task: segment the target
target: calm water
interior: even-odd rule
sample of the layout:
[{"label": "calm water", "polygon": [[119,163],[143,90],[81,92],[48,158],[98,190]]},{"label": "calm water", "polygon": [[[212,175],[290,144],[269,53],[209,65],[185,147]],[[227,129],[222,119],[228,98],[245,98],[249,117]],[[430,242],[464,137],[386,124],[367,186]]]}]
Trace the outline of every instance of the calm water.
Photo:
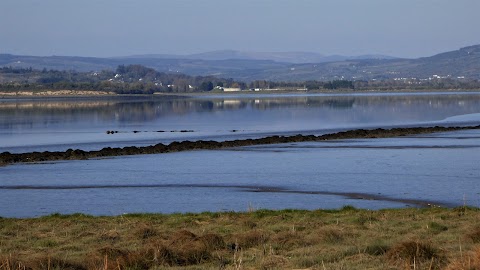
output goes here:
[{"label": "calm water", "polygon": [[[199,151],[41,164],[24,164],[0,167],[0,216],[37,216],[55,212],[66,213],[82,212],[98,215],[112,215],[130,212],[154,212],[245,211],[250,207],[275,209],[290,208],[314,209],[319,208],[336,208],[347,204],[372,209],[391,207],[418,206],[420,202],[452,206],[466,204],[480,206],[480,131],[463,131],[450,133],[386,139],[362,140],[258,146],[218,151]],[[303,96],[242,96],[187,98],[94,100],[0,101],[0,151],[22,152],[26,151],[65,150],[69,148],[98,149],[106,146],[141,145],[178,140],[206,138],[219,140],[289,133],[320,134],[337,130],[363,127],[450,124],[480,124],[480,94],[438,94],[327,96],[323,95]],[[106,134],[106,130],[118,130],[117,134]],[[186,129],[193,132],[178,132]]]},{"label": "calm water", "polygon": [[[108,146],[145,145],[176,140],[210,139],[223,140],[230,138],[260,137],[269,134],[286,134],[290,133],[319,134],[340,129],[349,129],[363,127],[382,127],[439,123],[450,121],[458,123],[476,122],[480,117],[473,115],[480,113],[480,94],[444,94],[373,95],[339,96],[325,95],[297,96],[232,96],[220,97],[151,99],[127,98],[110,101],[106,100],[78,100],[22,101],[0,101],[0,152],[6,151],[15,152],[65,150],[69,148],[77,148],[86,150],[99,149]],[[115,134],[105,134],[109,130],[120,131]],[[194,131],[181,133],[181,130]]]}]

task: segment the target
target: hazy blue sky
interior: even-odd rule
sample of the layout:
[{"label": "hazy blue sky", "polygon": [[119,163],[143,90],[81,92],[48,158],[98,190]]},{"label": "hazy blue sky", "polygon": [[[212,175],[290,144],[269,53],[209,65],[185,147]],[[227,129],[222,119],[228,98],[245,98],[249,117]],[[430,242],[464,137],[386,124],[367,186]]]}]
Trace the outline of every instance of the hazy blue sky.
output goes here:
[{"label": "hazy blue sky", "polygon": [[155,53],[171,53],[184,54],[226,49],[249,51],[308,51],[329,54],[358,55],[370,53],[409,57],[427,56],[442,52],[480,43],[480,0],[263,0],[109,0],[0,0],[0,53],[40,55],[114,56]]}]

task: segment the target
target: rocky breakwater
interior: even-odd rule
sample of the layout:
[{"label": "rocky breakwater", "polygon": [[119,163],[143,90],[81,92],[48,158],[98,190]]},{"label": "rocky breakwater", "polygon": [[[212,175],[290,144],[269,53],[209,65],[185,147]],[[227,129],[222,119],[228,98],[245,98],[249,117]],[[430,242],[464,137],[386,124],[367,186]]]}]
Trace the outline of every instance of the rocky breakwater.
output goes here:
[{"label": "rocky breakwater", "polygon": [[386,138],[428,133],[443,132],[471,129],[480,129],[480,125],[476,126],[452,127],[443,127],[439,126],[431,127],[416,127],[383,129],[379,128],[370,130],[364,129],[359,129],[328,134],[318,136],[312,135],[276,136],[271,136],[255,139],[244,139],[225,141],[221,142],[215,141],[189,141],[173,142],[167,145],[161,143],[154,145],[142,147],[131,146],[120,148],[115,148],[107,147],[100,150],[92,151],[88,151],[68,149],[67,151],[49,152],[48,151],[42,152],[14,153],[4,152],[0,154],[0,166],[17,163],[53,161],[64,160],[81,160],[115,156],[148,154],[155,154],[184,151],[199,150],[210,150],[248,146],[300,142],[307,142],[346,139],[377,138]]}]

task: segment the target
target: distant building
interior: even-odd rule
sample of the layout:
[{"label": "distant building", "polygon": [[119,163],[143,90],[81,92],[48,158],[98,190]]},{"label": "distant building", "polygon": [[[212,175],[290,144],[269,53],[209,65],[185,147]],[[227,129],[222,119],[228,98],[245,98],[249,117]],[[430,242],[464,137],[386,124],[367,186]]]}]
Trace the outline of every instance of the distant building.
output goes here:
[{"label": "distant building", "polygon": [[241,89],[239,88],[223,88],[223,91],[226,92],[230,92],[241,91]]}]

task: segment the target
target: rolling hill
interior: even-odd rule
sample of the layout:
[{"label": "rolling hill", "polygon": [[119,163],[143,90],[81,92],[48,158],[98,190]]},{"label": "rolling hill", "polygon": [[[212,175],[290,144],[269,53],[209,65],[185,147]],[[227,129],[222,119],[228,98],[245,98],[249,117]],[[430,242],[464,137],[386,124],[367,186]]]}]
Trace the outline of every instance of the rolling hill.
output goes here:
[{"label": "rolling hill", "polygon": [[400,78],[428,78],[434,75],[453,78],[480,79],[480,45],[475,45],[431,56],[414,59],[401,59],[385,56],[372,55],[352,57],[340,56],[324,56],[320,54],[291,52],[287,53],[251,53],[226,50],[192,55],[142,55],[125,57],[105,58],[60,56],[51,56],[47,57],[0,54],[0,66],[7,66],[23,68],[68,70],[87,71],[97,71],[105,69],[115,69],[118,65],[138,64],[153,68],[160,72],[183,73],[190,75],[210,75],[244,81],[260,80],[283,81],[328,80],[338,79],[361,80]]}]

